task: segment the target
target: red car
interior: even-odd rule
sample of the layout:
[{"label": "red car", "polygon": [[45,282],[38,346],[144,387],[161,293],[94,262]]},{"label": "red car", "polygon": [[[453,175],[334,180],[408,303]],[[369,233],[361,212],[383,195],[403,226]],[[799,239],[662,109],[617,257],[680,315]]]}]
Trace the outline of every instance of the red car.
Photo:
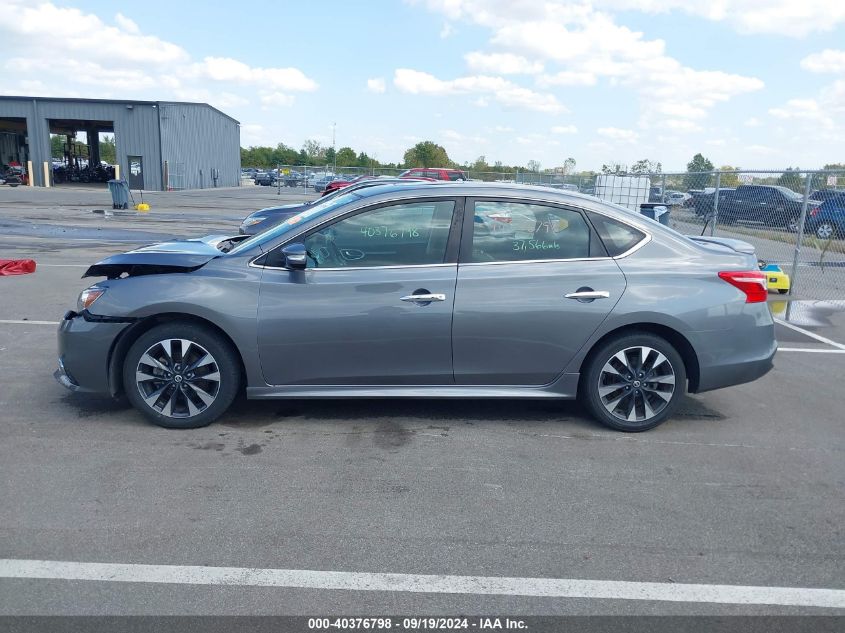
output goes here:
[{"label": "red car", "polygon": [[335,180],[327,184],[325,189],[322,194],[324,196],[338,189],[345,187],[349,185],[363,180],[367,180],[375,178],[375,176],[367,175],[360,176],[348,179],[343,179]]},{"label": "red car", "polygon": [[444,181],[460,182],[468,180],[468,174],[460,170],[448,168],[412,168],[400,174],[399,178],[423,178]]},{"label": "red car", "polygon": [[[365,175],[349,180],[337,180],[329,183],[322,195],[324,196],[337,190],[361,181],[375,179],[382,179],[388,182],[394,182],[396,178],[389,178]],[[434,181],[437,179],[412,176],[400,176],[403,180],[428,181]]]}]

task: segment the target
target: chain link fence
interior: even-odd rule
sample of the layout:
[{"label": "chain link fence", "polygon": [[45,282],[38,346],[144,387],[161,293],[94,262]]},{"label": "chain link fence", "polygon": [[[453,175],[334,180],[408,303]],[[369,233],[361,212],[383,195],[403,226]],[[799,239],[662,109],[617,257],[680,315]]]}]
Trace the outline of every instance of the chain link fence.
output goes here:
[{"label": "chain link fence", "polygon": [[790,286],[779,290],[785,294],[806,299],[831,300],[845,299],[845,171],[808,171],[796,170],[776,171],[738,170],[734,171],[598,175],[589,193],[624,206],[635,212],[641,212],[643,207],[657,207],[659,214],[665,208],[668,212],[663,220],[681,233],[735,238],[753,244],[759,259],[769,265],[777,266],[790,277]]}]

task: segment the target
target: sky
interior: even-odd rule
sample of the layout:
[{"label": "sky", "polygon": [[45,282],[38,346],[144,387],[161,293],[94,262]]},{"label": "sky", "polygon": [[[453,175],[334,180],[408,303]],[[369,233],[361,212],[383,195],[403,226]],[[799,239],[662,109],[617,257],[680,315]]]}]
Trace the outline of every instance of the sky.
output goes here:
[{"label": "sky", "polygon": [[54,3],[6,0],[0,16],[0,94],[7,95],[201,101],[209,103],[240,121],[242,146],[286,144],[298,149],[307,138],[331,145],[334,129],[337,147],[350,146],[384,162],[401,161],[405,150],[423,139],[443,145],[451,159],[461,163],[485,156],[488,163],[525,164],[532,159],[549,169],[573,157],[580,171],[616,161],[627,165],[643,158],[661,162],[665,170],[683,170],[694,153],[701,152],[715,164],[764,169],[796,166],[811,168],[845,160],[845,0],[573,0],[333,0],[265,3],[66,0]]}]

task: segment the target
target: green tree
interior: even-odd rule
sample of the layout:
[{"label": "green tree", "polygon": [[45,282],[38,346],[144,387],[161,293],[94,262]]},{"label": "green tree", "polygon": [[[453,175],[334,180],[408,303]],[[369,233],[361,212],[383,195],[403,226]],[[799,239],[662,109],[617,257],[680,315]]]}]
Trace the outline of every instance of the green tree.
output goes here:
[{"label": "green tree", "polygon": [[111,165],[116,164],[116,145],[114,136],[105,135],[99,142],[100,159]]},{"label": "green tree", "polygon": [[803,192],[804,186],[804,179],[797,166],[795,169],[789,168],[777,179],[777,185],[789,188],[797,192]]},{"label": "green tree", "polygon": [[337,152],[336,158],[338,166],[346,167],[357,166],[357,157],[355,151],[349,147],[342,147]]},{"label": "green tree", "polygon": [[317,140],[309,139],[303,143],[301,155],[304,152],[306,164],[310,165],[317,165],[325,163],[326,149]]},{"label": "green tree", "polygon": [[569,175],[573,173],[575,169],[576,163],[575,159],[569,156],[564,162],[562,167],[562,171],[564,175]]},{"label": "green tree", "polygon": [[697,153],[687,165],[687,173],[684,178],[683,185],[686,190],[695,189],[702,189],[710,184],[712,179],[711,174],[701,173],[697,172],[710,172],[714,170],[713,163],[708,159],[704,157],[701,153]]},{"label": "green tree", "polygon": [[447,167],[452,164],[444,147],[429,141],[422,141],[406,151],[404,155],[404,163],[406,167]]},{"label": "green tree", "polygon": [[662,166],[660,162],[652,161],[648,159],[643,159],[637,161],[631,165],[629,172],[632,174],[643,174],[656,173],[658,174],[662,172]]},{"label": "green tree", "polygon": [[740,168],[727,165],[723,165],[718,169],[722,172],[720,175],[720,187],[734,188],[740,185],[738,174],[734,172]]},{"label": "green tree", "polygon": [[602,165],[601,172],[604,174],[621,174],[627,172],[627,166],[620,162],[616,161],[612,161],[609,163]]}]

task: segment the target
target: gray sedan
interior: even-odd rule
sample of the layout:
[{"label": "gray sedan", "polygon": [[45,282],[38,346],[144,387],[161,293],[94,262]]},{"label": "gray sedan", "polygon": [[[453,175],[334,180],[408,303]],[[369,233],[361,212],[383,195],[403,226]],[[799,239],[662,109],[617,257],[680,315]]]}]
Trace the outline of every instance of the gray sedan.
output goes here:
[{"label": "gray sedan", "polygon": [[622,208],[580,194],[525,186],[444,183],[413,186],[381,185],[341,194],[314,205],[258,236],[213,237],[156,245],[108,258],[90,267],[85,275],[105,278],[81,293],[76,311],[67,312],[59,328],[59,381],[74,391],[126,394],[130,402],[156,424],[177,429],[205,426],[224,414],[240,389],[250,398],[374,398],[395,397],[579,399],[598,421],[621,431],[644,431],[668,419],[685,392],[702,392],[754,380],[769,371],[776,348],[764,277],[745,243],[707,238],[697,241]]}]

